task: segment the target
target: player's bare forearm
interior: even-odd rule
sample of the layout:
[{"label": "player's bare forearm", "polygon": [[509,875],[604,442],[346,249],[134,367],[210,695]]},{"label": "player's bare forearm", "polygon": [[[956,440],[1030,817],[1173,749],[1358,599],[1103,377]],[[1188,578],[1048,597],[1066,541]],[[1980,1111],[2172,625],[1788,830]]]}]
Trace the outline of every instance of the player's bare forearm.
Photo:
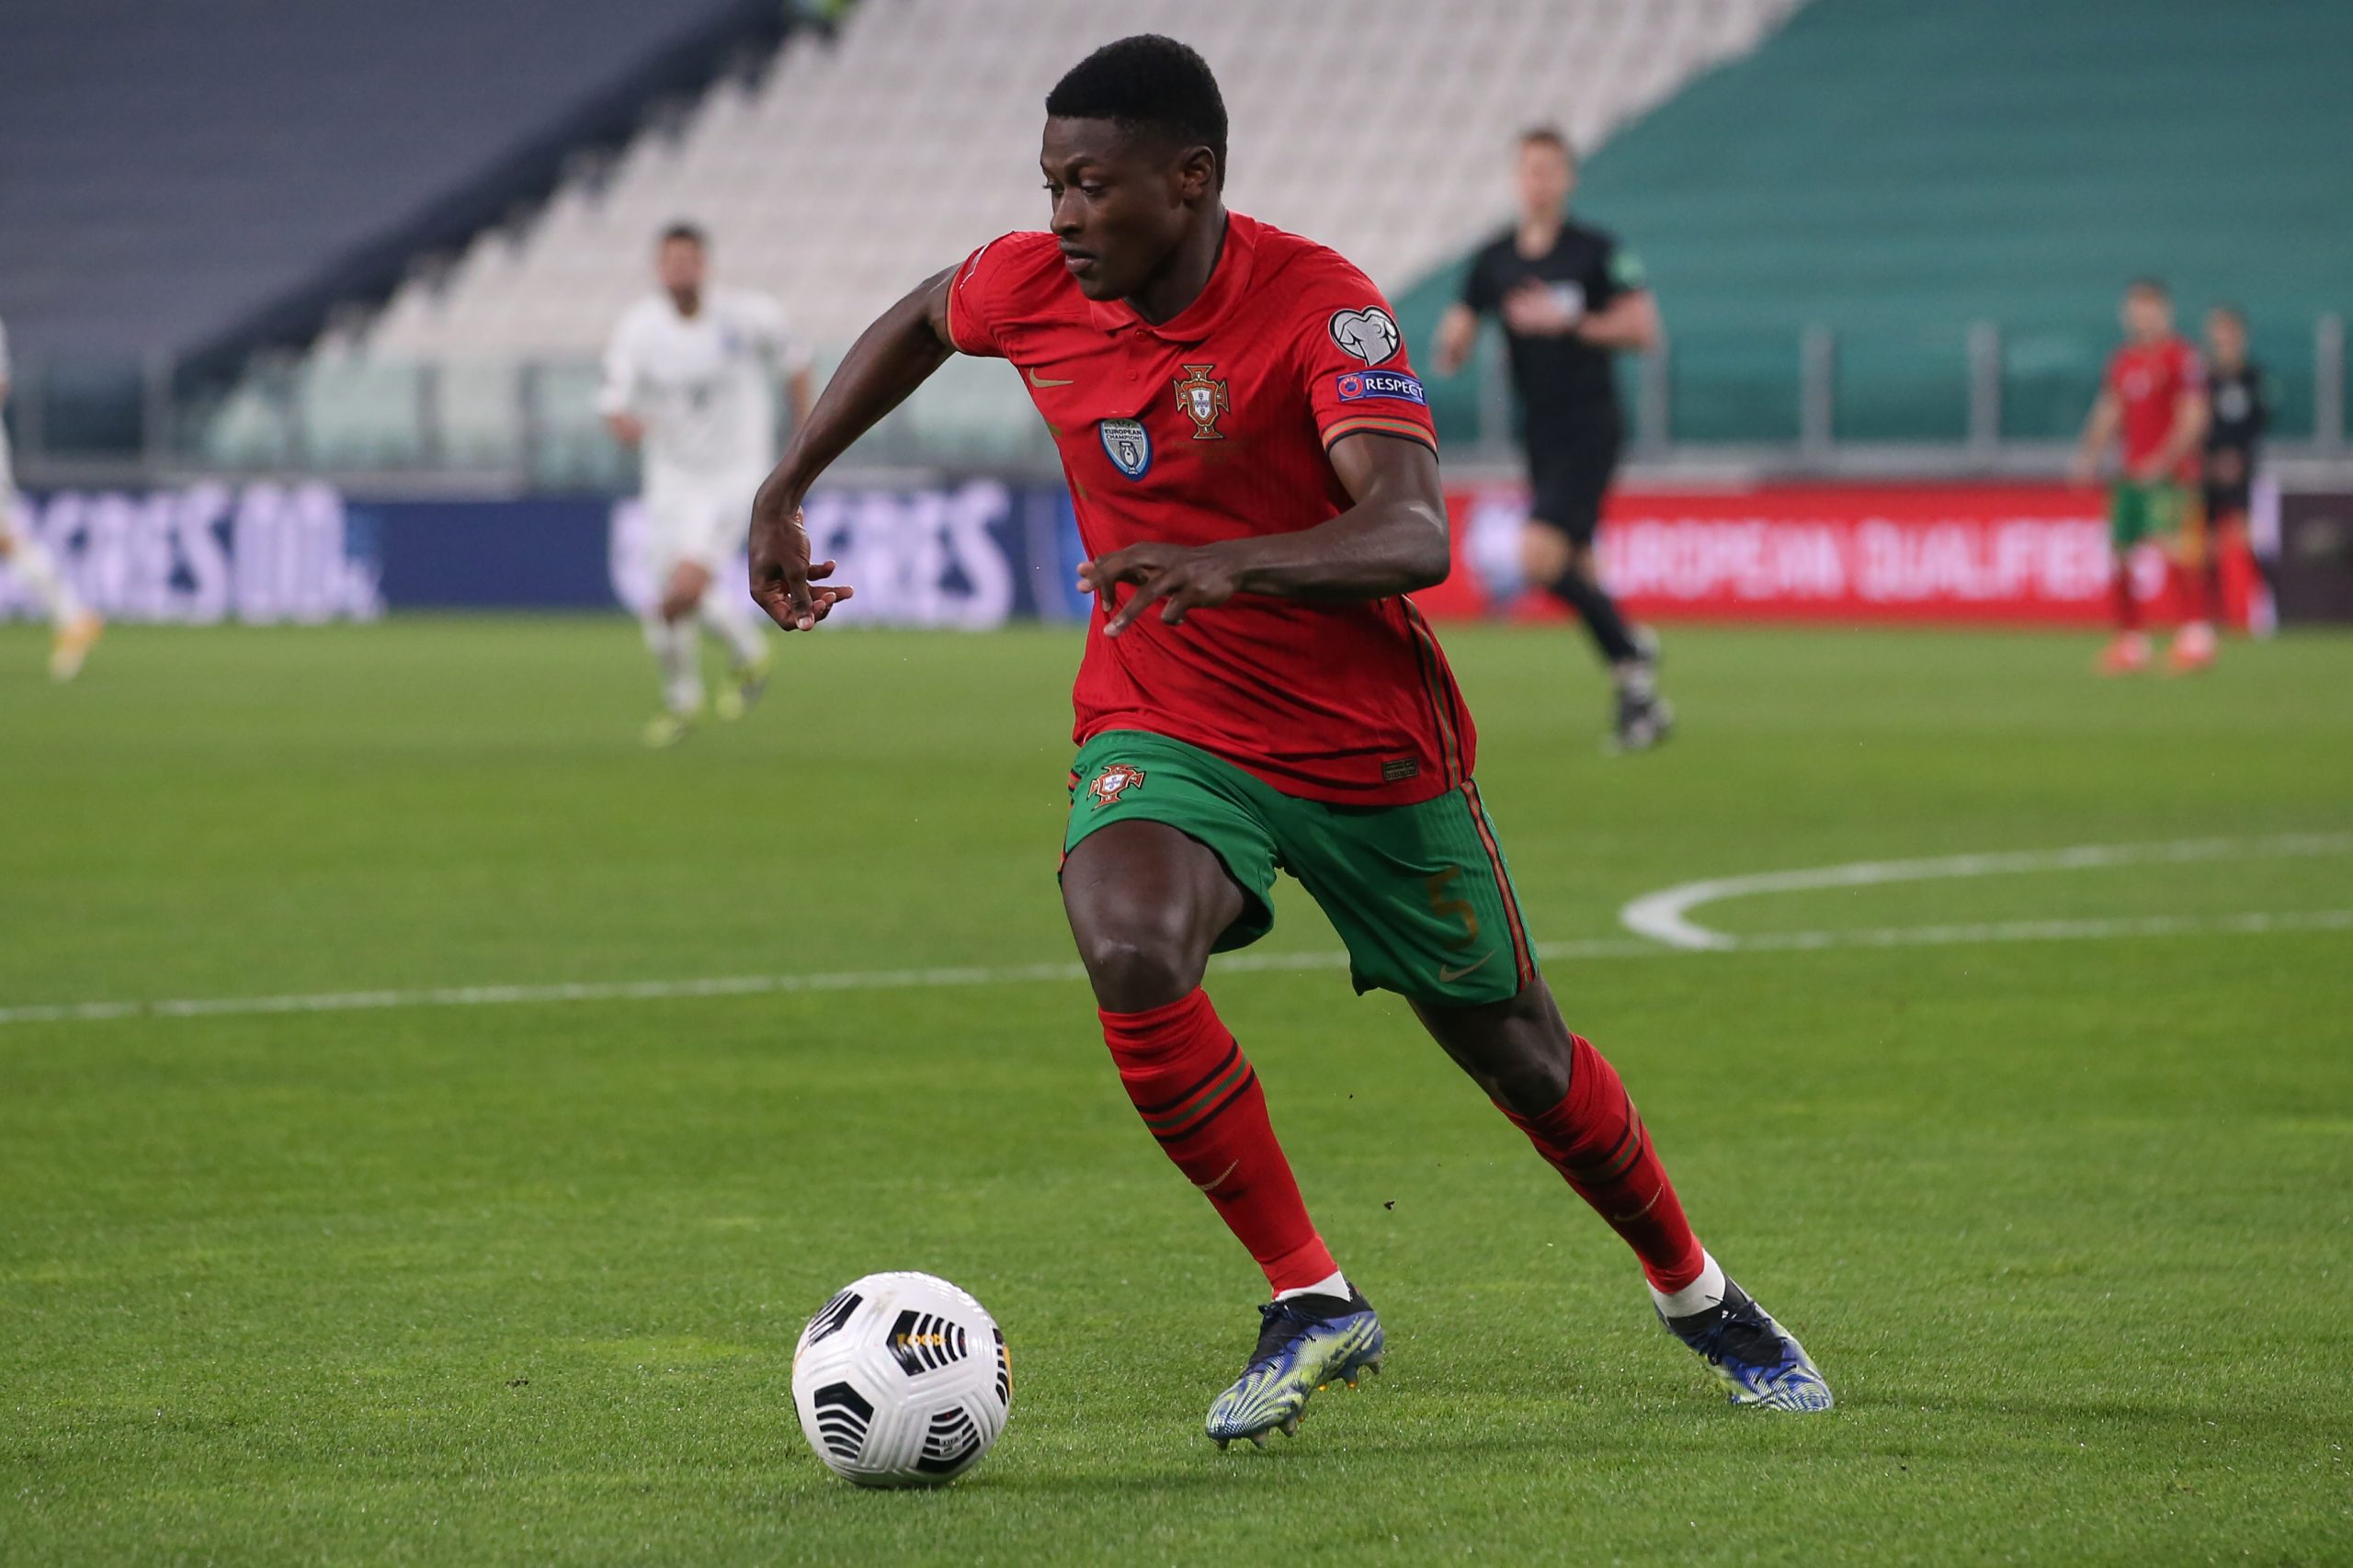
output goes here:
[{"label": "player's bare forearm", "polygon": [[1415,591],[1443,581],[1450,568],[1450,540],[1436,453],[1418,442],[1388,435],[1360,434],[1343,437],[1330,450],[1336,471],[1356,505],[1317,527],[1290,533],[1256,536],[1214,547],[1233,553],[1240,591],[1291,597],[1375,598]]},{"label": "player's bare forearm", "polygon": [[2112,437],[2119,415],[2119,407],[2112,392],[2103,391],[2096,400],[2080,437],[2074,470],[2077,481],[2087,483],[2096,475],[2099,460]]},{"label": "player's bare forearm", "polygon": [[2176,416],[2165,445],[2151,465],[2159,473],[2170,473],[2191,453],[2200,449],[2211,422],[2211,413],[2207,399],[2192,392],[2184,396],[2177,406]]},{"label": "player's bare forearm", "polygon": [[798,422],[782,457],[762,487],[755,505],[755,519],[789,517],[818,476],[858,437],[905,400],[954,352],[947,329],[947,290],[955,271],[949,267],[924,282],[884,312],[857,339],[803,419]]},{"label": "player's bare forearm", "polygon": [[1622,351],[1647,352],[1656,347],[1662,335],[1662,325],[1654,297],[1646,290],[1619,295],[1608,306],[1582,319],[1575,327],[1575,335],[1598,347]]},{"label": "player's bare forearm", "polygon": [[804,419],[798,420],[783,456],[754,496],[748,551],[751,597],[786,631],[812,631],[839,603],[854,595],[851,585],[826,582],[835,563],[813,562],[800,505],[816,478],[860,436],[914,392],[954,352],[947,324],[947,290],[955,270],[938,272],[884,312],[855,343]]},{"label": "player's bare forearm", "polygon": [[1154,541],[1132,545],[1080,565],[1079,586],[1116,607],[1104,633],[1116,638],[1154,605],[1165,624],[1180,624],[1190,611],[1222,605],[1240,592],[1297,598],[1373,599],[1415,591],[1443,580],[1450,568],[1450,543],[1436,455],[1428,447],[1402,437],[1362,433],[1343,437],[1331,448],[1332,466],[1356,504],[1336,517],[1309,528],[1189,547]]},{"label": "player's bare forearm", "polygon": [[1468,360],[1475,345],[1479,323],[1477,314],[1466,304],[1457,302],[1449,307],[1440,321],[1437,334],[1436,368],[1440,375],[1458,374]]},{"label": "player's bare forearm", "polygon": [[2083,449],[2096,455],[2104,449],[2113,436],[2120,415],[2120,408],[2112,392],[2103,392],[2097,399],[2086,424],[2080,443]]}]

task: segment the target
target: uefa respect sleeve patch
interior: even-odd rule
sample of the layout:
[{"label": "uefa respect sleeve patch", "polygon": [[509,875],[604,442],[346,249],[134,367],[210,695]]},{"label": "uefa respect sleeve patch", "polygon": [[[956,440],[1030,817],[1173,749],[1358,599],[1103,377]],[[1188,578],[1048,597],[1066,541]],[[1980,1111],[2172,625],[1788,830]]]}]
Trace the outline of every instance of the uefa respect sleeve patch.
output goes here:
[{"label": "uefa respect sleeve patch", "polygon": [[1407,372],[1378,369],[1341,373],[1335,379],[1337,400],[1343,403],[1370,400],[1401,401],[1427,407],[1426,395],[1422,385],[1416,377]]}]

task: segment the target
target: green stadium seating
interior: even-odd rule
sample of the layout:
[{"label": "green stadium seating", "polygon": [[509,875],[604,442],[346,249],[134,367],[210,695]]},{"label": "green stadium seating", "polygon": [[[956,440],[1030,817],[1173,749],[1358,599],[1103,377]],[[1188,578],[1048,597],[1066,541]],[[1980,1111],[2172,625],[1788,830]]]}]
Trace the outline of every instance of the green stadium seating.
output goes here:
[{"label": "green stadium seating", "polygon": [[[1813,0],[1752,53],[1703,76],[1598,150],[1586,167],[1576,210],[1631,243],[1650,269],[1674,343],[1677,439],[1788,441],[1797,429],[1800,335],[1817,323],[1837,334],[1836,431],[1841,438],[1952,441],[1966,433],[1969,327],[1991,320],[2004,334],[2004,435],[2029,439],[2067,437],[2078,427],[2114,337],[2116,300],[2129,278],[2149,272],[2170,282],[2188,330],[2210,301],[2240,302],[2278,386],[2281,435],[2312,431],[2313,322],[2325,312],[2353,314],[2353,212],[2343,164],[2353,124],[2344,70],[2353,56],[2353,4],[2210,0]],[[1458,266],[1427,278],[1402,297],[1410,342],[1422,343],[1461,276]],[[1473,376],[1434,389],[1445,433],[1475,428]]]}]

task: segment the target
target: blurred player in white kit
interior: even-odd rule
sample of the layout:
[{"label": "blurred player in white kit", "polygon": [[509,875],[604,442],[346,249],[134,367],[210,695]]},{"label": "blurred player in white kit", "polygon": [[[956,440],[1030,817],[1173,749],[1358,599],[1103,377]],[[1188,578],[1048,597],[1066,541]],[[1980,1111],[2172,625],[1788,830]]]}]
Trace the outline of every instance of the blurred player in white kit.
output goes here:
[{"label": "blurred player in white kit", "polygon": [[[73,588],[59,574],[49,550],[32,534],[14,483],[10,448],[5,424],[0,424],[0,568],[13,573],[43,608],[53,628],[49,669],[53,680],[67,681],[77,674],[104,627],[99,617],[84,606]],[[5,324],[0,324],[0,408],[6,405],[9,386],[10,369]]]},{"label": "blurred player in white kit", "polygon": [[745,595],[737,573],[715,592],[713,580],[745,541],[750,501],[777,457],[772,376],[784,372],[795,426],[805,417],[813,396],[809,355],[788,333],[779,302],[765,293],[708,287],[709,242],[698,227],[677,222],[660,234],[654,257],[658,289],[625,311],[609,339],[598,408],[616,440],[642,449],[642,494],[657,599],[643,619],[644,635],[662,673],[664,709],[647,726],[646,744],[664,747],[683,739],[705,710],[696,623],[723,643],[730,663],[729,679],[713,706],[721,719],[739,718],[762,690],[770,666],[763,618]]}]

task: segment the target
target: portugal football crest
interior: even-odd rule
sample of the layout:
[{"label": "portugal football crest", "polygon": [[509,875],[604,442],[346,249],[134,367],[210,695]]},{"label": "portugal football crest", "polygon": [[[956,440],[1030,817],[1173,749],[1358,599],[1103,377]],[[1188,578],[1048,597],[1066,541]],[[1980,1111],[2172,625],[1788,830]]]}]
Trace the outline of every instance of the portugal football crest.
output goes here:
[{"label": "portugal football crest", "polygon": [[1223,435],[1215,426],[1218,416],[1231,409],[1227,381],[1210,378],[1213,364],[1188,364],[1184,368],[1188,374],[1175,382],[1176,393],[1179,408],[1194,422],[1194,439],[1222,439]]},{"label": "portugal football crest", "polygon": [[1126,765],[1114,764],[1099,774],[1087,788],[1097,811],[1117,804],[1123,794],[1142,783],[1145,776],[1143,770]]}]

